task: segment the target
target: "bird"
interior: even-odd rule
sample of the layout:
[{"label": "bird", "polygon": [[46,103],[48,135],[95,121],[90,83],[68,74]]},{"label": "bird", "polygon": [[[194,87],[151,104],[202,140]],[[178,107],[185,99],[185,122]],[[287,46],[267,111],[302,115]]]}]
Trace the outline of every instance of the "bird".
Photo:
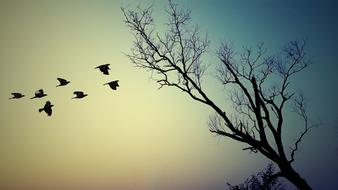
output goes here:
[{"label": "bird", "polygon": [[38,98],[41,98],[45,96],[46,96],[48,95],[44,93],[43,89],[40,89],[35,92],[35,96],[30,99]]},{"label": "bird", "polygon": [[69,83],[71,82],[69,81],[68,81],[65,79],[61,78],[57,78],[57,80],[58,80],[60,84],[55,87],[62,86],[64,86],[68,84]]},{"label": "bird", "polygon": [[15,92],[11,93],[13,97],[8,98],[10,99],[19,99],[25,96],[26,95],[24,95],[20,93]]},{"label": "bird", "polygon": [[103,74],[108,75],[109,75],[109,71],[107,70],[110,70],[109,65],[111,64],[105,64],[95,67],[95,69],[99,69]]},{"label": "bird", "polygon": [[72,99],[78,98],[77,99],[85,98],[84,97],[88,95],[89,94],[84,94],[84,92],[80,91],[74,91],[75,98],[74,96]]},{"label": "bird", "polygon": [[44,106],[44,107],[39,109],[39,112],[45,111],[48,116],[51,116],[52,114],[52,107],[55,105],[52,105],[50,101],[46,101],[45,105]]},{"label": "bird", "polygon": [[109,85],[111,89],[116,90],[117,88],[118,86],[119,88],[119,83],[118,85],[119,80],[115,80],[104,84],[105,85]]}]

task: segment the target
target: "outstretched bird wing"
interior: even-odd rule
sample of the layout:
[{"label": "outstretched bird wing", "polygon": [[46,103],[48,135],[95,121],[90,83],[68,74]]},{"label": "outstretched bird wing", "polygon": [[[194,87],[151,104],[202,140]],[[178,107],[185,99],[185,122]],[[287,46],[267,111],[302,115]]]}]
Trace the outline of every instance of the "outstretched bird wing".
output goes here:
[{"label": "outstretched bird wing", "polygon": [[51,116],[52,114],[52,107],[55,105],[52,105],[50,101],[46,101],[45,105],[44,106],[44,107],[39,109],[39,112],[45,111],[48,116]]},{"label": "outstretched bird wing", "polygon": [[109,71],[107,70],[110,70],[109,65],[111,64],[105,64],[101,65],[94,68],[97,68],[103,73],[106,75],[109,75]]},{"label": "outstretched bird wing", "polygon": [[96,67],[95,68],[95,69],[100,68],[105,68],[109,69],[109,65],[111,64],[102,64],[104,65],[100,65]]},{"label": "outstretched bird wing", "polygon": [[24,95],[20,93],[14,92],[10,94],[12,94],[12,97],[8,98],[11,99],[15,99],[23,97]]},{"label": "outstretched bird wing", "polygon": [[116,90],[117,88],[118,87],[119,87],[118,81],[120,80],[114,80],[116,81],[112,81],[108,83],[103,84],[106,85],[108,84],[109,85],[111,89]]},{"label": "outstretched bird wing", "polygon": [[18,97],[22,95],[23,94],[19,93],[13,92],[15,93],[11,93],[14,97]]},{"label": "outstretched bird wing", "polygon": [[58,81],[62,84],[67,82],[68,81],[62,78],[57,78]]}]

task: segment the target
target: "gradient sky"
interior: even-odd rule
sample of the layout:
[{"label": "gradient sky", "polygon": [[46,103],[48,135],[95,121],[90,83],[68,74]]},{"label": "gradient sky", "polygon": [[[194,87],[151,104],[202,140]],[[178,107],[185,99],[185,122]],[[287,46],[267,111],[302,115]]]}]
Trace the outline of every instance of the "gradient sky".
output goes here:
[{"label": "gradient sky", "polygon": [[[208,116],[212,113],[210,109],[192,100],[180,91],[170,88],[161,89],[149,78],[150,74],[134,67],[124,54],[129,52],[133,37],[124,24],[120,6],[130,7],[155,3],[155,22],[163,22],[166,18],[164,11],[166,0],[152,1],[54,0],[21,0],[0,0],[0,86],[0,188],[8,187],[73,189],[77,188],[90,189],[178,190],[201,189],[217,190],[224,188],[226,182],[238,183],[265,166],[269,162],[261,156],[242,151],[243,144],[209,134],[207,124]],[[337,142],[338,104],[338,72],[338,28],[336,20],[338,16],[338,1],[327,1],[227,0],[216,0],[202,1],[182,0],[176,2],[192,11],[193,22],[199,25],[203,33],[207,32],[211,42],[209,54],[204,61],[209,64],[218,64],[214,54],[222,40],[230,40],[239,48],[243,46],[254,46],[262,41],[274,54],[290,40],[307,38],[307,51],[315,64],[299,76],[292,85],[306,94],[310,114],[315,121],[321,120],[323,124],[311,132],[305,139],[300,151],[296,156],[295,166],[315,189],[333,189],[338,187]],[[206,90],[215,101],[228,107],[226,94],[211,76],[205,83]],[[55,105],[52,118],[37,112],[38,108],[44,105],[47,99]],[[297,127],[291,123],[286,128],[285,142],[292,142],[297,136]],[[93,68],[102,63],[111,63],[111,75],[105,76]],[[116,92],[101,84],[114,79],[120,80],[120,87]],[[71,100],[74,90],[83,90],[89,94],[84,100]],[[44,88],[48,96],[42,99],[30,100],[36,89]],[[56,77],[63,77],[72,81],[67,87],[56,88]],[[13,91],[23,92],[27,97],[16,101],[8,100]]]}]

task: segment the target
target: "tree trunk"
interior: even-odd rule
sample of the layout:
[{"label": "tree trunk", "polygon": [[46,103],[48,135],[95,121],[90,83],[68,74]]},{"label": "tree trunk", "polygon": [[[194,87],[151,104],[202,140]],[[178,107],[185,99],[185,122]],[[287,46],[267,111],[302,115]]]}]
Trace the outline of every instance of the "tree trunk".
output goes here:
[{"label": "tree trunk", "polygon": [[312,189],[308,183],[307,184],[306,180],[301,177],[292,167],[289,163],[287,165],[282,168],[280,168],[281,170],[282,176],[283,176],[287,179],[293,184],[300,190],[312,190]]}]

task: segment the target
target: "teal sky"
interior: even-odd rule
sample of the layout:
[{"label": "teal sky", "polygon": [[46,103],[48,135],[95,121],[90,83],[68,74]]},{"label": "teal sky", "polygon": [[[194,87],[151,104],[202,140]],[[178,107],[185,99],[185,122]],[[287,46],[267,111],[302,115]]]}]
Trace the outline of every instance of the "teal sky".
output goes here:
[{"label": "teal sky", "polygon": [[[208,132],[207,121],[212,111],[177,90],[169,88],[158,90],[158,85],[149,79],[150,73],[135,68],[124,54],[129,52],[134,37],[124,24],[120,7],[132,7],[154,4],[154,17],[160,31],[166,18],[165,9],[166,1],[82,0],[60,1],[44,0],[1,0],[0,5],[0,143],[0,188],[17,187],[22,189],[53,188],[71,189],[84,187],[95,189],[134,189],[155,190],[224,189],[225,182],[238,183],[265,166],[269,162],[261,156],[242,151],[242,144],[214,136]],[[310,116],[315,121],[321,121],[323,125],[312,130],[305,139],[296,157],[295,166],[315,189],[334,189],[338,187],[337,142],[338,108],[338,61],[338,23],[338,1],[329,1],[225,0],[181,0],[176,2],[183,7],[192,10],[192,22],[198,24],[202,32],[207,32],[212,44],[204,62],[211,65],[217,64],[216,51],[222,41],[227,40],[233,42],[238,51],[242,46],[254,46],[263,41],[271,54],[276,54],[289,40],[307,39],[307,53],[315,63],[293,81],[292,87],[302,90],[307,97]],[[231,107],[222,88],[212,76],[214,71],[210,70],[205,84],[207,93],[227,109]],[[299,131],[297,122],[290,118],[284,138],[286,143],[292,143]],[[50,119],[37,111],[48,99],[55,105],[53,115]],[[102,63],[111,63],[111,76],[104,76],[93,68]],[[84,90],[90,95],[81,101],[70,100],[74,90]],[[120,80],[120,88],[113,92],[101,84],[114,79]],[[38,88],[44,88],[49,96],[39,100],[29,100]],[[56,77],[62,77],[72,80],[68,87],[54,88],[57,84]],[[8,100],[12,91],[23,92],[27,97],[16,101]]]}]

